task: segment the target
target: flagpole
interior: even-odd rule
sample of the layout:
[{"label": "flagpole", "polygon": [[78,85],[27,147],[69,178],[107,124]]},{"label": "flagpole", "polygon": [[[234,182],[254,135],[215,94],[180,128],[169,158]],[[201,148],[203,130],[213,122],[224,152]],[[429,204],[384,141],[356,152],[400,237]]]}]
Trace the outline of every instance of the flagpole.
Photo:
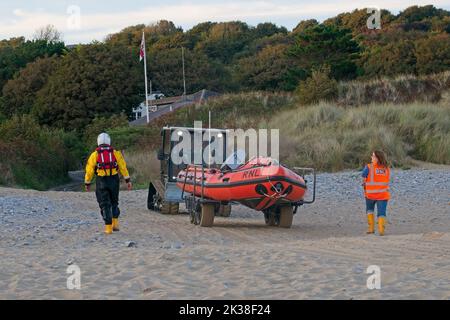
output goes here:
[{"label": "flagpole", "polygon": [[182,63],[183,79],[183,85],[184,89],[183,94],[184,98],[186,98],[186,88],[185,71],[185,62],[184,51],[184,47],[182,47]]},{"label": "flagpole", "polygon": [[145,34],[143,30],[143,37],[144,55],[144,65],[145,83],[145,101],[146,109],[147,123],[149,123],[149,115],[148,96],[148,89],[147,72],[146,55],[145,38]]}]

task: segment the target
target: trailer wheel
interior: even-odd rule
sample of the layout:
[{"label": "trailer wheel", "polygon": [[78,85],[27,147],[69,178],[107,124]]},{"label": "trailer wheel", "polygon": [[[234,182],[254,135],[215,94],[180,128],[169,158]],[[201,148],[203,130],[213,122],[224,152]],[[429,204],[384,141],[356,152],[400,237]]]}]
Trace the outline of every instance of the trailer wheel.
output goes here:
[{"label": "trailer wheel", "polygon": [[292,226],[293,218],[293,210],[292,206],[285,206],[280,208],[280,220],[279,227],[285,228],[289,228]]},{"label": "trailer wheel", "polygon": [[215,208],[214,204],[202,204],[200,226],[205,227],[212,227],[212,226],[214,222],[214,216]]},{"label": "trailer wheel", "polygon": [[264,215],[265,220],[265,224],[269,226],[276,226],[277,224],[276,213],[274,212],[265,212]]},{"label": "trailer wheel", "polygon": [[217,210],[217,215],[223,217],[230,217],[231,213],[231,204],[223,205],[221,204],[219,207],[218,212]]},{"label": "trailer wheel", "polygon": [[179,203],[177,203],[167,202],[163,200],[161,208],[161,213],[167,215],[172,214],[170,215],[175,215],[179,213]]}]

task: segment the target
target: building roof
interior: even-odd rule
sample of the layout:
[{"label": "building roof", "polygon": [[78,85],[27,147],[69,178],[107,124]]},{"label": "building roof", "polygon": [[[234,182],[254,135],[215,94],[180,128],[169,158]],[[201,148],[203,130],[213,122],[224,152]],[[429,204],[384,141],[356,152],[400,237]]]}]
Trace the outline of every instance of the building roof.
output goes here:
[{"label": "building roof", "polygon": [[[149,113],[149,120],[150,122],[164,115],[174,111],[181,108],[195,104],[198,104],[209,99],[220,95],[219,93],[203,89],[202,90],[190,95],[173,97],[166,98],[154,100],[149,100],[149,106],[154,105],[161,106],[157,111]],[[131,127],[132,126],[138,126],[147,124],[147,118],[144,114],[142,117],[129,123]],[[159,101],[166,100],[161,103],[155,104],[155,102],[161,102]]]}]

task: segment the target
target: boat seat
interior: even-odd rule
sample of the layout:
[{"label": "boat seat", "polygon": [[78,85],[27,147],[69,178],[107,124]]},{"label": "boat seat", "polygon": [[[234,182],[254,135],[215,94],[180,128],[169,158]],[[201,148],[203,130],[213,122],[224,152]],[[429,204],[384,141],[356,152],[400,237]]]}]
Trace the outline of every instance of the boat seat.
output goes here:
[{"label": "boat seat", "polygon": [[223,172],[228,172],[236,170],[243,166],[245,161],[245,151],[241,150],[238,150],[228,157],[219,169]]}]

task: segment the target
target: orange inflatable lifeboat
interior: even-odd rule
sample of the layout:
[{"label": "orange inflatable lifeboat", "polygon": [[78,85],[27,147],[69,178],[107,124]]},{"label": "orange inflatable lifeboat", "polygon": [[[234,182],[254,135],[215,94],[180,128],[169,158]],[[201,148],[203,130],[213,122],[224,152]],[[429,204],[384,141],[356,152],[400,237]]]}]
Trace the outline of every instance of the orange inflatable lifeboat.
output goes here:
[{"label": "orange inflatable lifeboat", "polygon": [[305,180],[302,177],[291,170],[279,164],[277,160],[266,157],[258,157],[250,160],[244,164],[236,166],[223,165],[220,169],[211,169],[190,165],[184,170],[180,171],[177,177],[177,186],[185,192],[200,197],[224,203],[233,202],[238,202],[246,206],[259,211],[264,211],[274,206],[293,205],[301,205],[303,201],[307,188]]}]

